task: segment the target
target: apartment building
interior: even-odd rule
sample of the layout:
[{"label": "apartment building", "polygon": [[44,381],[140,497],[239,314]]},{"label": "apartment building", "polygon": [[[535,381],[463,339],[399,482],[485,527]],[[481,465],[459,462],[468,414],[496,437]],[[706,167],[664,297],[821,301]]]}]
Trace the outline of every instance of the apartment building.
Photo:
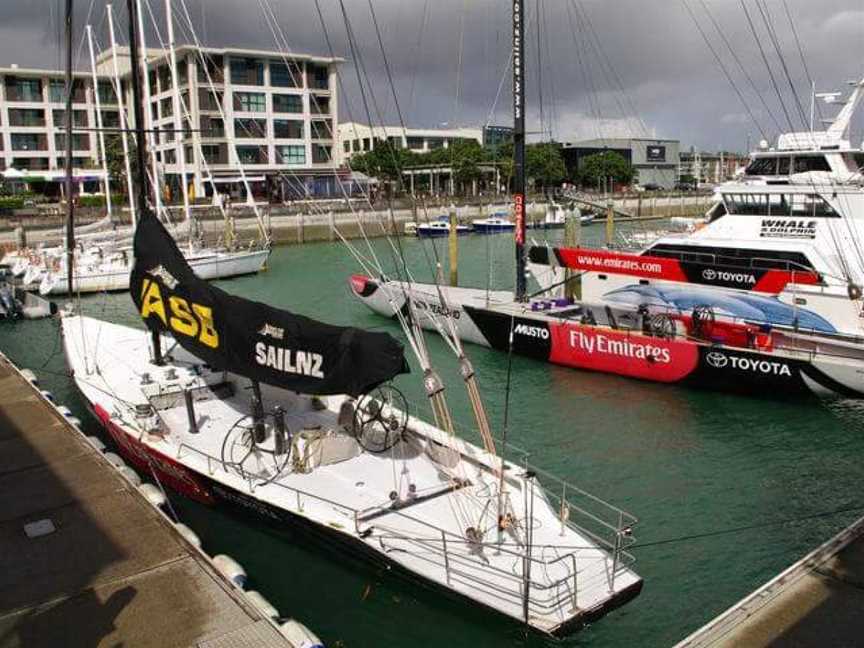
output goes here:
[{"label": "apartment building", "polygon": [[680,155],[679,178],[694,179],[698,183],[710,183],[719,184],[733,178],[738,170],[747,164],[749,158],[739,153],[725,151],[715,152],[696,151],[692,147],[690,151],[682,151]]},{"label": "apartment building", "polygon": [[[155,152],[162,188],[176,198],[181,190],[181,169],[184,165],[194,196],[211,195],[214,185],[220,193],[242,193],[244,176],[257,196],[292,197],[338,193],[339,177],[334,159],[334,134],[338,119],[336,68],[343,60],[298,54],[286,57],[278,52],[181,46],[177,48],[177,85],[175,89],[168,51],[148,49],[145,91],[149,93],[146,127],[154,131],[148,142]],[[65,89],[62,72],[0,67],[0,170],[61,172],[65,147],[63,129]],[[77,72],[73,90],[73,126],[79,129],[73,136],[75,167],[98,170],[101,152],[95,130],[97,98],[90,73]],[[97,59],[97,89],[103,128],[119,127],[120,116],[113,83],[114,60],[110,52],[103,52]],[[126,111],[131,114],[130,59],[128,48],[118,48],[118,62]]]},{"label": "apartment building", "polygon": [[[39,177],[48,180],[62,177],[65,163],[65,126],[67,117],[65,107],[65,82],[62,72],[12,67],[0,68],[0,171],[14,176],[13,168],[23,177]],[[100,178],[97,149],[97,136],[95,130],[96,114],[91,75],[75,73],[73,83],[73,127],[79,130],[73,134],[73,164],[78,180]],[[98,82],[98,91],[103,94],[102,110],[104,119],[112,124],[119,116],[109,81]]]}]

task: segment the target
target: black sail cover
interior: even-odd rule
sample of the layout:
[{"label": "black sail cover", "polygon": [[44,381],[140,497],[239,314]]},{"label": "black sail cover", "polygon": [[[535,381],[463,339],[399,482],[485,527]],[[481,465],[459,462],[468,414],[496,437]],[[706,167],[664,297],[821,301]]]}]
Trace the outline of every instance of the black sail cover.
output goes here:
[{"label": "black sail cover", "polygon": [[196,276],[161,222],[148,213],[138,224],[134,240],[135,263],[130,278],[130,290],[141,317],[151,330],[171,333],[181,346],[217,370],[226,370],[259,382],[309,394],[346,394],[357,396],[409,369],[400,343],[389,334],[329,325],[257,302],[230,295]]}]

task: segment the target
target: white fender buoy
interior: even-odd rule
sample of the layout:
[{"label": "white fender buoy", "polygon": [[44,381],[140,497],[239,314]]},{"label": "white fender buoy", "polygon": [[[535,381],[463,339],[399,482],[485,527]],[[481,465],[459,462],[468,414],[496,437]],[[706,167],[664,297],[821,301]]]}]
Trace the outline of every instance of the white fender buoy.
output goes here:
[{"label": "white fender buoy", "polygon": [[118,455],[112,452],[108,452],[103,455],[115,468],[120,469],[126,465],[122,458]]},{"label": "white fender buoy", "polygon": [[99,452],[104,452],[106,448],[105,444],[97,437],[89,434],[86,438],[89,443]]},{"label": "white fender buoy", "polygon": [[135,487],[139,487],[142,484],[140,476],[130,467],[125,465],[118,469],[118,472],[128,481]]},{"label": "white fender buoy", "polygon": [[247,581],[247,573],[239,563],[229,556],[224,554],[221,554],[213,557],[214,566],[229,580],[240,588],[244,588]]},{"label": "white fender buoy", "polygon": [[190,527],[182,523],[178,522],[175,527],[179,534],[191,544],[200,549],[202,545],[200,538]]},{"label": "white fender buoy", "polygon": [[163,492],[153,484],[145,483],[138,487],[140,492],[153,506],[162,507],[166,502],[166,498]]},{"label": "white fender buoy", "polygon": [[31,370],[26,368],[21,370],[21,374],[33,385],[38,385],[38,379],[35,373]]},{"label": "white fender buoy", "polygon": [[74,416],[69,416],[68,419],[71,424],[75,427],[79,429],[83,428],[82,427],[82,423],[80,419]]},{"label": "white fender buoy", "polygon": [[50,402],[54,403],[55,401],[53,394],[49,391],[45,390],[41,390],[40,392],[43,397],[44,398]]},{"label": "white fender buoy", "polygon": [[64,405],[60,405],[56,408],[62,413],[64,417],[69,417],[73,416],[71,409]]},{"label": "white fender buoy", "polygon": [[323,642],[312,632],[304,625],[294,619],[290,619],[279,625],[280,633],[296,648],[324,648]]},{"label": "white fender buoy", "polygon": [[264,615],[274,620],[279,618],[279,614],[277,609],[261,594],[254,590],[246,592],[246,594],[251,603]]}]

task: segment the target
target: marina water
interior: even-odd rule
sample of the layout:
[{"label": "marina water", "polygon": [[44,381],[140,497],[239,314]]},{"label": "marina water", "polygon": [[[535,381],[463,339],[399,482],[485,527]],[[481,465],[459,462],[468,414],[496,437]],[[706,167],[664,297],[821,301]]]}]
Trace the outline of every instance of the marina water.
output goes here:
[{"label": "marina water", "polygon": [[[530,452],[532,462],[638,516],[635,570],[646,580],[643,593],[633,602],[557,646],[667,646],[679,640],[863,513],[860,485],[864,476],[864,404],[848,401],[821,403],[816,400],[781,402],[697,391],[566,369],[514,355],[508,441]],[[237,511],[211,509],[171,496],[177,515],[200,535],[209,554],[227,553],[237,558],[255,578],[249,586],[260,591],[283,613],[301,619],[331,646],[360,647],[436,646],[461,647],[544,645],[544,641],[495,616],[389,575],[328,545],[289,529],[277,529]],[[265,274],[220,283],[226,290],[329,322],[387,331],[400,338],[399,326],[370,312],[352,297],[346,279],[361,269],[339,242],[275,248]],[[0,348],[18,364],[35,370],[42,384],[85,421],[89,433],[102,434],[84,410],[65,371],[56,321],[5,323],[0,328]],[[459,283],[500,289],[512,287],[513,261],[512,234],[460,237]],[[468,344],[496,437],[502,434],[508,356]],[[472,442],[471,412],[453,356],[439,337],[428,335],[429,347],[448,389],[447,399]],[[141,327],[128,293],[82,298],[81,309],[88,314]],[[446,241],[424,242],[411,239],[401,243],[416,280],[431,280],[437,252],[446,270]],[[415,364],[414,374],[397,381],[417,411],[430,420]],[[384,239],[371,243],[384,269],[392,271],[396,255]],[[583,229],[583,239],[596,242],[603,225]],[[370,255],[364,242],[355,242],[361,254]],[[536,231],[532,236],[541,241],[548,234]],[[560,239],[560,232],[550,232],[549,241]]]}]

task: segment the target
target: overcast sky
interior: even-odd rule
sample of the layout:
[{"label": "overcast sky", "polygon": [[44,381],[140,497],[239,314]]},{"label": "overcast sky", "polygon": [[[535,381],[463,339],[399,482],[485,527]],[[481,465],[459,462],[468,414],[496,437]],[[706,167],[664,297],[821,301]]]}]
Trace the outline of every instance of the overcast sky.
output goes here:
[{"label": "overcast sky", "polygon": [[[864,76],[864,0],[743,0],[759,38],[755,38],[740,0],[634,0],[632,0],[528,0],[527,62],[529,131],[540,132],[540,106],[543,110],[543,130],[564,142],[593,136],[647,135],[680,139],[683,147],[745,149],[748,135],[753,146],[764,134],[775,140],[778,129],[800,129],[809,118],[810,86],[799,48],[819,91],[848,90],[847,81]],[[509,59],[510,0],[372,0],[404,119],[409,126],[507,124],[511,123]],[[313,0],[186,0],[198,36],[206,45],[279,49],[262,7],[271,7],[290,50],[327,55],[329,51]],[[58,17],[61,0],[0,0],[0,66],[57,67],[59,62]],[[369,107],[377,123],[379,111],[388,123],[399,123],[367,0],[343,0],[359,57],[372,84]],[[341,119],[367,120],[339,0],[319,0],[334,54],[345,57]],[[88,9],[101,45],[107,43],[103,0],[76,0],[76,52],[79,46]],[[694,16],[745,100],[741,101],[694,23]],[[126,42],[125,0],[115,0],[122,42]],[[150,0],[164,37],[164,0]],[[864,121],[860,114],[854,122],[854,143],[860,144]],[[188,31],[177,22],[178,41],[188,41]],[[766,28],[766,17],[782,55],[782,60]],[[784,65],[801,100],[796,103]],[[148,45],[159,44],[151,25]],[[824,116],[832,116],[837,108],[822,106]],[[762,52],[777,84],[772,83]],[[184,0],[172,0],[177,11]]]}]

